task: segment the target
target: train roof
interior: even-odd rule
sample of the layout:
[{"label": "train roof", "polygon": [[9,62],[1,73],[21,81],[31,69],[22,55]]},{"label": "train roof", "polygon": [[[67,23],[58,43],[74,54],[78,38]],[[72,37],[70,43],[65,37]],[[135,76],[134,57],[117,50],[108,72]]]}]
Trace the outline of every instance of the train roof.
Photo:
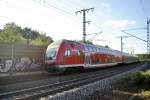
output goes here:
[{"label": "train roof", "polygon": [[100,47],[107,48],[107,47],[99,45],[89,44],[84,43],[72,40],[68,40],[64,39],[62,41],[70,43],[74,43],[81,44],[85,46],[86,45],[87,46],[91,46]]},{"label": "train roof", "polygon": [[[116,54],[121,54],[121,51],[113,49],[109,47],[99,45],[89,44],[83,43],[76,41],[64,39],[60,40],[59,39],[58,43],[63,42],[77,44],[87,46],[93,47],[97,47],[102,48],[102,49],[111,51]],[[124,52],[123,52],[123,55],[130,56],[135,56]]]}]

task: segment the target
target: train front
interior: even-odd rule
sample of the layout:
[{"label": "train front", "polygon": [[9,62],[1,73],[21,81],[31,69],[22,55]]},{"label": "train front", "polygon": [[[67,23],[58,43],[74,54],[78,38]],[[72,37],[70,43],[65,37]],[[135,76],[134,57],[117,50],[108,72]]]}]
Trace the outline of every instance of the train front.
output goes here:
[{"label": "train front", "polygon": [[49,72],[59,72],[59,68],[57,67],[58,63],[58,55],[57,57],[59,49],[62,41],[56,41],[58,42],[53,42],[53,43],[49,45],[46,51],[46,58],[45,62],[46,66],[46,70]]}]

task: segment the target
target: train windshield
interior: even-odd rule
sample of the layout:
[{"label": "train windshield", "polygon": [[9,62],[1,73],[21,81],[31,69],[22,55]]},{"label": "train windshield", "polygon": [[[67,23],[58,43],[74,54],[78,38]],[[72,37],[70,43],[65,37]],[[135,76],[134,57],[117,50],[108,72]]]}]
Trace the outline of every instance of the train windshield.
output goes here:
[{"label": "train windshield", "polygon": [[61,41],[57,41],[59,42],[55,42],[49,45],[46,52],[46,56],[47,60],[52,60],[56,59],[56,56],[60,45]]}]

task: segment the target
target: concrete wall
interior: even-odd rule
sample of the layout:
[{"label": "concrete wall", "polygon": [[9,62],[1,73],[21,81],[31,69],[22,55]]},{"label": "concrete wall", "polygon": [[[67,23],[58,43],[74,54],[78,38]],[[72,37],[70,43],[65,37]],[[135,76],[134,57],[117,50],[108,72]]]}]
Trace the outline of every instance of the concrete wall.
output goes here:
[{"label": "concrete wall", "polygon": [[44,65],[43,67],[45,56],[46,46],[33,46],[29,45],[15,44],[0,44],[0,73],[4,73],[4,72],[6,73],[11,71],[15,72],[26,71],[39,70],[44,69]]}]

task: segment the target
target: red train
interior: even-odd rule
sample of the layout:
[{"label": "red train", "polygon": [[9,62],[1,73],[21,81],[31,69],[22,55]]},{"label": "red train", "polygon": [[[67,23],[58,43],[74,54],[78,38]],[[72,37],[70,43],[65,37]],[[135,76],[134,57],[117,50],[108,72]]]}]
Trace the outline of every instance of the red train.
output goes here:
[{"label": "red train", "polygon": [[101,46],[86,44],[73,41],[67,40],[60,40],[49,45],[46,52],[46,60],[45,62],[47,66],[47,70],[50,72],[54,72],[54,71],[58,72],[64,71],[69,68],[83,68],[81,69],[100,67],[104,67],[116,65],[120,63],[130,63],[137,62],[138,60],[138,58],[132,55],[126,53],[122,53],[123,56],[121,56],[121,52],[117,50],[115,50]]}]

